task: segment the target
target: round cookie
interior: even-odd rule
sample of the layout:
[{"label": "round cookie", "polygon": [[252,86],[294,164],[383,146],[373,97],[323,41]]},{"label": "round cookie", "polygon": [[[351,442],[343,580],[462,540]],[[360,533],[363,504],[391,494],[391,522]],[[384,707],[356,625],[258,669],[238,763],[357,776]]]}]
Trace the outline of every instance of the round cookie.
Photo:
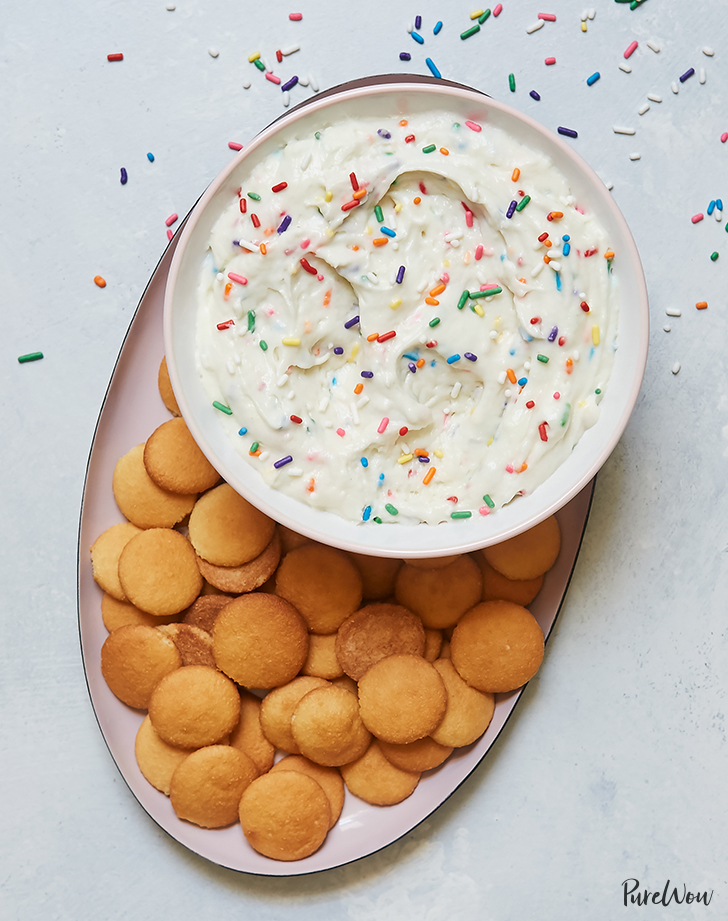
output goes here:
[{"label": "round cookie", "polygon": [[144,445],[140,444],[133,448],[117,461],[112,478],[112,490],[118,506],[126,518],[140,528],[170,528],[184,519],[191,511],[197,499],[196,494],[186,495],[171,492],[161,488],[149,477],[143,462]]},{"label": "round cookie", "polygon": [[454,625],[461,615],[481,599],[482,591],[482,577],[478,566],[466,555],[461,555],[447,566],[436,569],[425,569],[414,567],[407,562],[398,573],[395,591],[398,602],[417,614],[427,628],[444,628]]},{"label": "round cookie", "polygon": [[308,543],[312,542],[310,538],[304,536],[284,526],[279,524],[277,529],[281,539],[282,554],[284,555],[296,548]]},{"label": "round cookie", "polygon": [[170,801],[179,818],[205,828],[217,828],[230,825],[237,821],[240,801],[245,790],[259,774],[254,762],[243,752],[227,745],[211,745],[193,752],[177,767],[172,776],[170,786]]},{"label": "round cookie", "polygon": [[184,613],[183,622],[212,633],[213,624],[220,610],[232,599],[232,595],[222,594],[201,594]]},{"label": "round cookie", "polygon": [[181,667],[182,661],[176,646],[155,627],[138,624],[121,626],[107,637],[101,649],[101,671],[111,691],[122,701],[132,707],[142,709],[148,706],[152,693],[160,681]]},{"label": "round cookie", "polygon": [[348,691],[358,698],[358,686],[356,682],[345,674],[337,678],[331,680],[331,683]]},{"label": "round cookie", "polygon": [[433,663],[439,656],[443,643],[443,633],[439,630],[429,628],[425,628],[425,649],[423,655],[426,660]]},{"label": "round cookie", "polygon": [[359,681],[359,702],[362,721],[372,734],[385,741],[402,744],[412,742],[432,733],[445,714],[447,699],[444,683],[434,666],[421,657],[412,655],[393,655],[381,660],[371,667]]},{"label": "round cookie", "polygon": [[258,557],[271,541],[276,523],[250,504],[227,484],[223,483],[201,496],[192,510],[189,522],[189,538],[197,554],[213,565],[225,567],[238,567]]},{"label": "round cookie", "polygon": [[372,601],[381,601],[393,595],[396,576],[402,565],[402,560],[391,558],[381,558],[353,552],[349,552],[349,557],[354,563],[362,577],[363,587],[363,598]]},{"label": "round cookie", "polygon": [[384,603],[376,603],[365,606],[349,616],[339,628],[336,637],[336,656],[345,673],[357,682],[373,664],[386,657],[398,653],[422,656],[425,650],[425,631],[419,617],[400,605]]},{"label": "round cookie", "polygon": [[106,593],[102,596],[101,605],[101,611],[102,619],[106,628],[110,633],[122,626],[133,624],[142,624],[152,626],[157,626],[175,620],[178,615],[171,615],[167,617],[156,617],[140,610],[129,602],[120,601]]},{"label": "round cookie", "polygon": [[451,639],[451,661],[460,676],[469,685],[481,691],[495,693],[511,691],[524,685],[538,670],[544,655],[544,639],[542,630],[533,616],[525,607],[506,601],[480,602],[464,615],[456,626]]},{"label": "round cookie", "polygon": [[234,594],[240,594],[252,591],[262,586],[273,575],[280,560],[281,553],[280,546],[280,539],[276,530],[268,545],[258,557],[238,567],[221,567],[210,563],[198,556],[197,561],[200,572],[206,581],[223,592]]},{"label": "round cookie", "polygon": [[183,666],[198,665],[205,665],[211,667],[215,667],[211,635],[202,629],[183,623],[174,623],[160,626],[157,628],[171,639],[175,644],[181,656]]},{"label": "round cookie", "polygon": [[444,746],[461,747],[471,744],[485,732],[493,717],[495,702],[492,694],[482,692],[466,684],[457,672],[450,659],[439,659],[434,664],[445,685],[448,695],[446,712],[441,722],[431,734],[432,739]]},{"label": "round cookie", "polygon": [[172,388],[165,355],[162,360],[158,372],[158,387],[160,395],[166,408],[175,416],[180,416],[181,413]]},{"label": "round cookie", "polygon": [[410,796],[419,783],[420,773],[402,770],[390,763],[382,752],[375,738],[365,753],[355,762],[342,766],[341,771],[346,786],[352,794],[372,805],[395,805]]},{"label": "round cookie", "polygon": [[344,672],[336,656],[336,644],[337,634],[331,634],[323,635],[311,633],[309,637],[309,652],[301,671],[305,675],[323,678],[330,680],[342,676]]},{"label": "round cookie", "polygon": [[164,794],[169,796],[171,779],[175,770],[190,753],[190,749],[183,749],[168,745],[160,738],[147,715],[140,726],[135,739],[135,756],[141,773],[149,783]]},{"label": "round cookie", "polygon": [[298,703],[294,709],[291,724],[292,732],[301,754],[317,764],[332,767],[340,766],[356,759],[366,750],[371,738],[360,717],[358,699],[347,690],[333,685],[310,690]]},{"label": "round cookie", "polygon": [[314,853],[324,841],[331,823],[331,811],[328,797],[318,782],[311,777],[298,771],[280,771],[268,773],[254,780],[244,792],[240,801],[239,816],[244,835],[254,849],[265,856],[280,860],[300,860]]},{"label": "round cookie", "polygon": [[525,606],[531,603],[543,586],[544,576],[540,575],[533,579],[525,580],[512,580],[505,577],[491,566],[480,551],[472,555],[481,570],[483,581],[482,601],[498,600],[506,600]]},{"label": "round cookie", "polygon": [[128,601],[120,582],[118,574],[118,564],[121,553],[130,540],[142,530],[130,522],[122,522],[112,526],[102,533],[91,546],[90,550],[93,576],[98,585],[107,593],[119,601]]},{"label": "round cookie", "polygon": [[154,689],[149,702],[149,713],[153,726],[161,738],[170,745],[185,748],[198,748],[216,743],[231,732],[239,721],[241,703],[239,693],[234,683],[214,668],[193,665],[178,669],[161,680]]},{"label": "round cookie", "polygon": [[271,769],[274,761],[275,748],[265,736],[262,729],[260,720],[261,700],[245,689],[240,689],[241,710],[238,724],[230,735],[229,744],[234,747],[246,753],[253,761],[261,774]]},{"label": "round cookie", "polygon": [[387,743],[379,739],[378,743],[382,753],[389,762],[401,770],[418,773],[435,768],[445,761],[453,751],[453,747],[439,744],[429,735],[413,742],[404,744]]},{"label": "round cookie", "polygon": [[275,747],[292,754],[299,754],[300,751],[291,731],[292,716],[296,706],[303,696],[315,688],[329,685],[323,678],[302,676],[293,679],[286,684],[270,691],[262,701],[260,715],[261,727],[265,736]]},{"label": "round cookie", "polygon": [[512,580],[527,580],[534,579],[548,571],[554,564],[559,554],[561,543],[560,528],[555,517],[551,516],[529,530],[498,544],[484,548],[480,551],[489,564],[498,572]]},{"label": "round cookie", "polygon": [[344,552],[321,544],[309,543],[293,550],[284,557],[276,572],[276,593],[294,605],[304,618],[311,632],[322,634],[334,633],[345,619],[359,607],[362,599],[362,580],[357,569]]},{"label": "round cookie", "polygon": [[340,771],[335,768],[318,765],[300,755],[293,754],[285,757],[271,768],[271,772],[284,771],[298,771],[311,777],[318,782],[328,797],[331,810],[330,828],[336,824],[343,808],[345,792],[344,783]]},{"label": "round cookie", "polygon": [[433,558],[417,558],[406,560],[407,564],[415,568],[423,570],[433,570],[445,568],[453,563],[458,557],[458,555],[452,555]]},{"label": "round cookie", "polygon": [[197,445],[182,418],[174,418],[162,424],[149,437],[144,446],[143,460],[146,470],[150,477],[158,486],[171,492],[185,494],[201,493],[211,488],[220,480],[220,476]]},{"label": "round cookie", "polygon": [[273,688],[287,683],[299,673],[308,653],[308,633],[304,620],[293,606],[279,596],[255,592],[233,599],[219,612],[213,627],[213,644],[217,667],[239,684],[248,688]]},{"label": "round cookie", "polygon": [[152,528],[142,531],[133,537],[124,548],[119,559],[119,577],[122,587],[130,602],[145,612],[158,616],[164,616],[179,613],[192,604],[202,588],[202,578],[198,569],[194,552],[187,539],[177,531],[166,528]]}]

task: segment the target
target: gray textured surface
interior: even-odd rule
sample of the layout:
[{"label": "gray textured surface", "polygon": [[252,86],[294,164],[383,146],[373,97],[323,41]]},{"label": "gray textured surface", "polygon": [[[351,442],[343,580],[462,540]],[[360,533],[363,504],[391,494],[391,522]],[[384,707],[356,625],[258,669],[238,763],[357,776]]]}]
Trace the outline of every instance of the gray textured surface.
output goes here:
[{"label": "gray textured surface", "polygon": [[[725,764],[726,596],[728,592],[725,477],[728,434],[725,361],[727,233],[711,217],[694,226],[689,217],[728,192],[725,180],[728,80],[723,4],[650,0],[640,10],[602,0],[583,35],[579,7],[565,0],[543,5],[559,18],[531,36],[524,32],[539,10],[513,0],[474,37],[462,42],[471,6],[425,0],[410,8],[374,0],[365,5],[306,0],[301,24],[288,22],[286,6],[227,0],[180,0],[172,13],[159,1],[45,3],[4,7],[0,52],[2,151],[0,178],[0,263],[2,419],[2,735],[1,915],[7,919],[198,917],[390,919],[599,919],[623,914],[622,881],[630,876],[661,892],[667,878],[694,891],[716,890],[710,906],[649,906],[644,917],[727,917]],[[228,140],[243,142],[283,111],[279,91],[246,61],[254,49],[268,55],[296,40],[302,49],[279,68],[283,75],[313,73],[322,88],[377,71],[424,71],[428,53],[446,77],[476,86],[555,127],[577,128],[576,148],[613,187],[640,248],[651,296],[651,351],[643,390],[625,435],[600,476],[582,555],[542,669],[483,767],[425,824],[393,847],[351,866],[309,878],[272,880],[240,876],[204,863],[161,833],[138,807],[109,758],[88,701],[77,638],[75,584],[77,527],[85,467],[98,412],[126,327],[166,241],[164,219],[173,211],[184,214],[230,155]],[[669,84],[691,66],[707,70],[705,86],[694,75],[674,96]],[[641,41],[628,75],[617,68],[631,39]],[[406,25],[420,12],[424,49],[407,36]],[[44,361],[19,366],[16,356],[40,348]],[[636,114],[648,91],[663,95],[643,117]],[[612,134],[614,123],[637,127],[633,138]],[[588,88],[584,79],[597,69],[602,79]],[[412,52],[411,65],[399,64],[400,50]],[[517,93],[507,91],[510,71],[516,73]],[[106,63],[115,50],[125,54],[123,63]],[[92,284],[97,273],[108,280],[104,291]],[[650,38],[663,48],[657,55],[644,44]],[[294,103],[311,90],[296,88]],[[122,165],[130,182],[118,184]]]}]

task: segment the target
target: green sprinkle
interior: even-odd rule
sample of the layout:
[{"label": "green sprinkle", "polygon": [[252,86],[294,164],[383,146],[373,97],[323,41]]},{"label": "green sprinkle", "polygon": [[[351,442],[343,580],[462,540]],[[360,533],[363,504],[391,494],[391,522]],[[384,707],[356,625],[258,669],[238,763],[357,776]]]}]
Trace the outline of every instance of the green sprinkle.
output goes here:
[{"label": "green sprinkle", "polygon": [[224,404],[218,401],[213,401],[213,407],[222,412],[228,415],[232,415],[232,409]]},{"label": "green sprinkle", "polygon": [[562,416],[561,423],[562,427],[566,425],[568,421],[570,413],[571,408],[571,404],[566,404],[565,410]]},{"label": "green sprinkle", "polygon": [[491,14],[491,10],[490,9],[486,9],[481,15],[478,19],[478,24],[482,24],[488,19]]},{"label": "green sprinkle", "polygon": [[470,28],[466,30],[462,33],[460,35],[461,40],[464,40],[470,37],[480,31],[480,25],[476,23]]},{"label": "green sprinkle", "polygon": [[18,363],[24,363],[36,361],[42,359],[44,356],[42,352],[32,352],[18,357]]},{"label": "green sprinkle", "polygon": [[321,138],[321,133],[320,131],[316,131],[314,135],[314,136],[317,140]]},{"label": "green sprinkle", "polygon": [[502,292],[502,287],[497,287],[493,288],[489,288],[482,291],[469,292],[469,297],[474,299],[488,297],[498,294]]},{"label": "green sprinkle", "polygon": [[711,260],[715,262],[719,257],[719,253],[716,251],[711,254]]},{"label": "green sprinkle", "polygon": [[466,519],[472,516],[472,511],[455,511],[451,513],[451,519]]},{"label": "green sprinkle", "polygon": [[255,201],[261,201],[261,197],[259,194],[252,192],[247,192],[247,196],[251,199]]},{"label": "green sprinkle", "polygon": [[483,497],[483,500],[487,506],[491,509],[495,507],[495,504],[489,494],[485,494]]},{"label": "green sprinkle", "polygon": [[462,293],[458,301],[457,306],[459,310],[463,309],[469,297],[469,292],[466,290],[462,292]]},{"label": "green sprinkle", "polygon": [[260,340],[260,344],[259,342],[260,347],[263,351],[267,351],[268,347],[268,343],[264,340]]},{"label": "green sprinkle", "polygon": [[601,392],[602,392],[600,388],[596,388],[594,392],[597,395],[601,394]]},{"label": "green sprinkle", "polygon": [[253,442],[249,450],[251,454],[258,450],[259,446],[259,442],[255,441],[256,442]]},{"label": "green sprinkle", "polygon": [[261,71],[265,71],[265,66],[259,58],[253,61],[253,62],[256,67]]},{"label": "green sprinkle", "polygon": [[549,362],[549,357],[545,355],[539,353],[538,355],[537,353],[537,360],[545,364]]},{"label": "green sprinkle", "polygon": [[426,154],[432,153],[436,150],[436,146],[435,144],[431,144],[424,147],[422,148],[422,152]]},{"label": "green sprinkle", "polygon": [[253,331],[255,327],[255,313],[253,310],[249,310],[247,316],[247,327],[249,331]]},{"label": "green sprinkle", "polygon": [[431,327],[434,327],[438,325],[441,321],[439,317],[435,317],[431,321],[430,320],[428,325]]},{"label": "green sprinkle", "polygon": [[531,199],[530,195],[526,195],[516,206],[516,212],[520,212],[527,206]]},{"label": "green sprinkle", "polygon": [[510,91],[514,93],[516,89],[515,74],[511,73],[508,78]]},{"label": "green sprinkle", "polygon": [[378,524],[380,524],[382,523],[382,519],[380,517],[376,516],[372,519],[372,520]]},{"label": "green sprinkle", "polygon": [[374,212],[377,222],[382,223],[383,221],[383,213],[381,207],[377,204],[374,208]]},{"label": "green sprinkle", "polygon": [[389,503],[385,504],[385,508],[389,514],[393,515],[393,516],[398,514],[398,510],[396,507]]}]

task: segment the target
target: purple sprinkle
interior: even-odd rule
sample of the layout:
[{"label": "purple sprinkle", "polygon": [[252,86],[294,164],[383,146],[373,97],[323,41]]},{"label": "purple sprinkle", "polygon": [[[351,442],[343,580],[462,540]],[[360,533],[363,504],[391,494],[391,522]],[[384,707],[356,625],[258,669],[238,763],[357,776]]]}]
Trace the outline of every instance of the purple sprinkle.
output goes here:
[{"label": "purple sprinkle", "polygon": [[696,72],[691,66],[691,68],[684,73],[684,74],[679,77],[680,82],[683,83]]},{"label": "purple sprinkle", "polygon": [[430,462],[430,458],[426,456],[418,455],[418,458],[419,462],[424,463],[428,463]]},{"label": "purple sprinkle", "polygon": [[405,272],[405,266],[400,266],[396,278],[396,284],[402,284]]},{"label": "purple sprinkle", "polygon": [[540,95],[537,91],[533,90],[528,94],[535,100],[539,102],[541,98]]},{"label": "purple sprinkle", "polygon": [[291,223],[292,219],[290,215],[286,215],[277,229],[277,233],[281,234],[287,230]]},{"label": "purple sprinkle", "polygon": [[294,459],[290,455],[280,459],[275,462],[273,466],[278,469],[284,466],[289,463]]},{"label": "purple sprinkle", "polygon": [[560,126],[557,129],[559,134],[573,138],[577,138],[578,134],[576,130]]},{"label": "purple sprinkle", "polygon": [[558,332],[558,327],[554,326],[550,332],[548,336],[548,341],[552,342],[556,339]]},{"label": "purple sprinkle", "polygon": [[232,243],[233,246],[239,246],[239,240],[233,240]]},{"label": "purple sprinkle", "polygon": [[343,354],[344,350],[342,347],[336,346],[338,347],[334,347],[333,352],[334,350],[334,354],[339,355]]},{"label": "purple sprinkle", "polygon": [[347,330],[358,324],[361,318],[357,315],[347,321],[346,321],[344,325]]},{"label": "purple sprinkle", "polygon": [[374,376],[373,372],[369,371],[362,371],[361,373],[361,377],[363,378],[370,379]]},{"label": "purple sprinkle", "polygon": [[127,171],[125,168],[121,168],[120,171],[120,181],[122,185],[126,184],[128,180],[128,176]]},{"label": "purple sprinkle", "polygon": [[422,19],[421,15],[417,15],[415,18],[415,29],[419,30],[421,27],[422,23]]},{"label": "purple sprinkle", "polygon": [[378,129],[377,133],[381,137],[385,139],[390,139],[392,134],[383,129]]},{"label": "purple sprinkle", "polygon": [[411,54],[407,52],[400,52],[399,56],[400,60],[405,61],[410,61],[411,59]]},{"label": "purple sprinkle", "polygon": [[281,85],[281,91],[288,91],[292,89],[298,82],[299,77],[295,75],[290,78],[287,82]]},{"label": "purple sprinkle", "polygon": [[409,362],[408,365],[409,370],[413,373],[416,373],[417,367],[416,369],[416,364],[413,362]]},{"label": "purple sprinkle", "polygon": [[464,357],[472,362],[473,362],[477,361],[477,357],[475,354],[468,352],[464,352]]},{"label": "purple sprinkle", "polygon": [[506,217],[510,219],[515,212],[517,205],[517,201],[513,200],[510,204],[506,213]]}]

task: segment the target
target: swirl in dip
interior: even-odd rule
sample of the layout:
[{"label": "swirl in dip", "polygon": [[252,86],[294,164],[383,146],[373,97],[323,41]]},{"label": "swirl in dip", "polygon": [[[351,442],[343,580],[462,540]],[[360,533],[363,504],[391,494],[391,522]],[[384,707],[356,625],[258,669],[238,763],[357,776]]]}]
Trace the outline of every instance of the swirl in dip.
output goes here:
[{"label": "swirl in dip", "polygon": [[491,512],[538,487],[566,458],[597,417],[616,348],[618,289],[611,271],[613,255],[603,227],[573,198],[566,180],[547,157],[488,124],[455,123],[445,110],[398,120],[364,118],[324,121],[314,134],[290,137],[271,155],[252,157],[244,183],[213,229],[200,281],[197,353],[204,386],[240,452],[269,485],[305,503],[353,520],[438,522]]}]

